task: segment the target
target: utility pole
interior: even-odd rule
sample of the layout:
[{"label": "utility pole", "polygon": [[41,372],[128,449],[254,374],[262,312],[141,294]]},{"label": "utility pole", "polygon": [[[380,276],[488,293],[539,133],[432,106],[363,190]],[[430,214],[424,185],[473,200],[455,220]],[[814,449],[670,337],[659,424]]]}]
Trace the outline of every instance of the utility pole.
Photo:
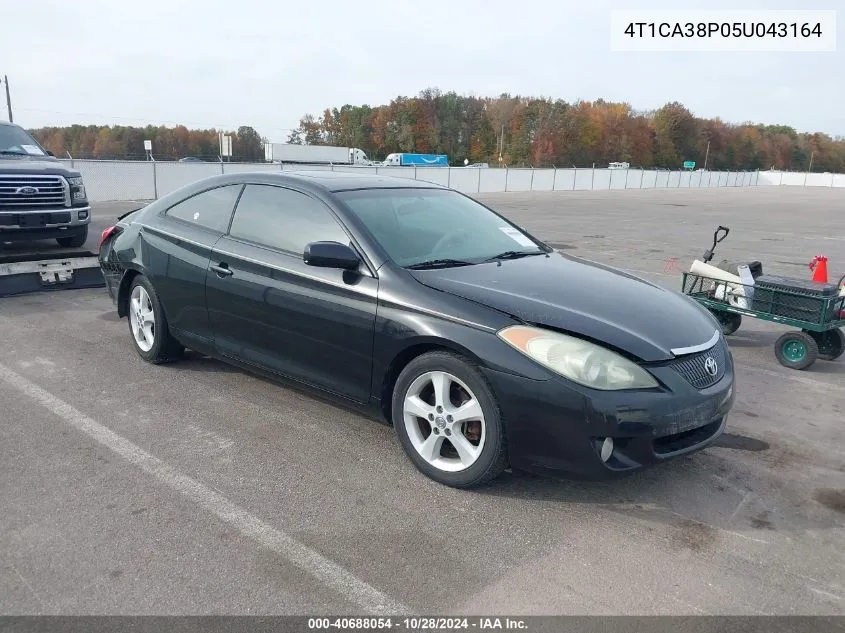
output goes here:
[{"label": "utility pole", "polygon": [[5,74],[3,78],[4,79],[6,98],[8,117],[10,123],[14,122],[13,121],[13,117],[11,104],[10,91],[8,78]]},{"label": "utility pole", "polygon": [[805,171],[804,185],[805,187],[807,182],[808,176],[812,169],[812,165],[814,154],[814,150],[811,154],[808,168],[806,172]]},{"label": "utility pole", "polygon": [[706,151],[704,164],[703,168],[706,172],[708,157],[709,155],[710,141],[708,140]]}]

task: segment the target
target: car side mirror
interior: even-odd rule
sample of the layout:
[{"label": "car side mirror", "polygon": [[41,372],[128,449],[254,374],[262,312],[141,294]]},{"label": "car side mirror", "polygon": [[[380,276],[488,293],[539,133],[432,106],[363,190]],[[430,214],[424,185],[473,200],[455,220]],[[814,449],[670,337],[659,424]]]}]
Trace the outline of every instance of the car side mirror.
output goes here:
[{"label": "car side mirror", "polygon": [[55,154],[51,151],[47,150],[47,155],[53,157],[55,157]]},{"label": "car side mirror", "polygon": [[306,264],[312,266],[330,268],[336,268],[346,270],[356,270],[360,263],[360,259],[357,253],[348,245],[332,241],[321,241],[307,244],[304,250],[303,259]]}]

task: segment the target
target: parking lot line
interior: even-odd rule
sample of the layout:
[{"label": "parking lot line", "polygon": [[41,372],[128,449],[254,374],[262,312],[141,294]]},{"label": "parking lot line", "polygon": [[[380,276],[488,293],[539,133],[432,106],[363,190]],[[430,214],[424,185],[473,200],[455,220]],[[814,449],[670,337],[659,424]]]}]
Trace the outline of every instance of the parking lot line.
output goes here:
[{"label": "parking lot line", "polygon": [[0,379],[30,398],[64,421],[101,444],[116,454],[194,502],[260,545],[283,557],[370,614],[379,615],[412,613],[409,609],[378,590],[342,567],[281,531],[269,525],[209,487],[179,471],[37,385],[0,363]]}]

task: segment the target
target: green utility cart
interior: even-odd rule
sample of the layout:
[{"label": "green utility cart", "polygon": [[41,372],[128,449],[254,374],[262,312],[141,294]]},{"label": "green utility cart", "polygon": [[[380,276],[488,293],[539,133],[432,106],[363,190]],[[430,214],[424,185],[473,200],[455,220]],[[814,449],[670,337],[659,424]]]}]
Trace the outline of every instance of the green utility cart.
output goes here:
[{"label": "green utility cart", "polygon": [[[774,347],[776,358],[785,367],[801,370],[809,367],[818,359],[835,361],[845,350],[845,334],[841,328],[845,327],[845,296],[840,296],[840,285],[763,274],[760,268],[752,283],[738,283],[692,273],[683,273],[682,291],[710,310],[719,322],[726,336],[735,333],[741,326],[743,315],[785,325],[796,329],[780,336]],[[715,235],[713,247],[703,255],[706,264],[712,257],[716,244],[724,239],[730,230],[720,226]]]}]

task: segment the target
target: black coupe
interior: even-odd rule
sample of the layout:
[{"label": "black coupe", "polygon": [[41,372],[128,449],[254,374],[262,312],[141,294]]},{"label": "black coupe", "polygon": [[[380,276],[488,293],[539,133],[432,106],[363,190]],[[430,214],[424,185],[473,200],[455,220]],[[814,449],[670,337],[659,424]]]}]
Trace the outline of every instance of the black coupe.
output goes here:
[{"label": "black coupe", "polygon": [[187,348],[269,376],[295,381],[372,413],[393,425],[406,454],[421,472],[446,485],[466,488],[491,480],[509,466],[534,471],[556,470],[595,478],[625,474],[707,446],[722,433],[735,398],[732,357],[715,319],[693,300],[622,271],[562,254],[475,200],[454,190],[412,180],[347,173],[311,171],[222,175],[194,183],[125,216],[103,232],[99,256],[109,292],[121,317],[127,317],[133,348],[150,363],[177,360]]}]

